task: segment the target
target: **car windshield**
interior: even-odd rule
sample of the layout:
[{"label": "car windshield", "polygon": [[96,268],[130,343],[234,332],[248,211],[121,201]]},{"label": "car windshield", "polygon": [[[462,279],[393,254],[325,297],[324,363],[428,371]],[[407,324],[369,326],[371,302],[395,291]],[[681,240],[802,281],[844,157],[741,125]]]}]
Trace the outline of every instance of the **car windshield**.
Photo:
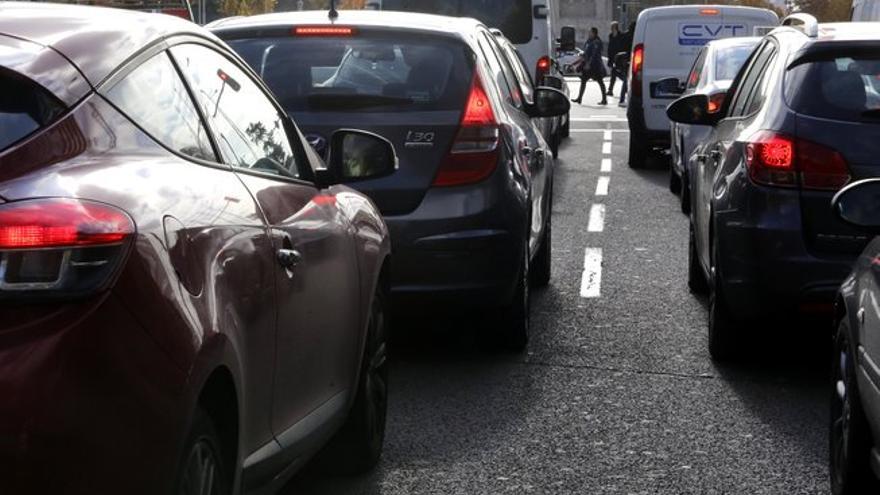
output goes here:
[{"label": "car windshield", "polygon": [[13,72],[0,68],[0,151],[5,149],[49,123],[64,110],[63,105],[42,88],[31,81]]},{"label": "car windshield", "polygon": [[231,45],[267,83],[288,111],[424,111],[460,109],[469,86],[472,70],[465,54],[466,46],[449,40],[426,37],[411,38],[391,33],[341,39],[337,37],[297,37],[240,39],[229,41]]},{"label": "car windshield", "polygon": [[751,53],[754,48],[755,44],[739,45],[722,48],[717,51],[715,57],[715,80],[720,81],[732,81],[736,76],[742,66]]},{"label": "car windshield", "polygon": [[392,10],[408,12],[417,12],[460,17],[471,17],[477,19],[491,27],[499,28],[509,40],[516,44],[528,43],[532,37],[532,0],[385,0],[382,5],[384,10]]},{"label": "car windshield", "polygon": [[839,56],[800,64],[792,68],[787,75],[785,84],[786,98],[793,109],[807,115],[824,118],[846,121],[880,122],[880,57],[873,55],[854,57]]}]

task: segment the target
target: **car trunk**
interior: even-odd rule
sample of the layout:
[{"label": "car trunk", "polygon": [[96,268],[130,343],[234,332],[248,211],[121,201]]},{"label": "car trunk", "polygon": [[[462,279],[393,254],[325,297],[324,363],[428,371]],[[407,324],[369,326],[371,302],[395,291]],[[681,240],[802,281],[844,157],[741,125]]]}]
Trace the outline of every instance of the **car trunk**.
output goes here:
[{"label": "car trunk", "polygon": [[297,112],[293,115],[301,130],[320,154],[326,153],[326,145],[334,131],[343,128],[355,128],[377,133],[393,143],[399,159],[399,169],[391,176],[354,183],[350,185],[367,195],[376,203],[383,215],[399,215],[411,212],[419,206],[425,193],[431,186],[440,164],[448,152],[459,126],[462,111],[433,111],[435,112],[343,113],[339,112],[321,113]]}]

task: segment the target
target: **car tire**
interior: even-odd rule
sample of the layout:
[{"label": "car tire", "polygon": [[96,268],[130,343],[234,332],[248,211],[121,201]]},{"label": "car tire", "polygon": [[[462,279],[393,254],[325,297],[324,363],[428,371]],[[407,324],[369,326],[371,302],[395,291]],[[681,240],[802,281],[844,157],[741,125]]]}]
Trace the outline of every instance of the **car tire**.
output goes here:
[{"label": "car tire", "polygon": [[570,136],[570,113],[568,113],[565,118],[565,122],[563,126],[561,127],[560,136],[562,138],[569,138]]},{"label": "car tire", "polygon": [[688,175],[686,170],[681,177],[680,207],[682,214],[689,215],[691,211],[691,201],[690,184]]},{"label": "car tire", "polygon": [[708,293],[709,289],[705,274],[700,263],[696,246],[695,234],[693,225],[691,222],[689,232],[688,265],[688,287],[691,293],[699,295],[704,295]]},{"label": "car tire", "polygon": [[176,495],[185,495],[206,493],[210,495],[227,495],[232,493],[232,486],[230,473],[225,465],[220,439],[213,422],[207,413],[200,406],[195,412],[190,430],[187,435],[180,464],[178,468],[175,490]]},{"label": "car tire", "polygon": [[364,473],[372,469],[378,462],[383,449],[386,426],[388,395],[388,359],[389,333],[386,293],[381,289],[377,288],[372,304],[368,322],[368,326],[355,401],[344,424],[318,456],[318,462],[326,471],[346,475],[354,475]]},{"label": "car tire", "polygon": [[549,217],[545,228],[541,245],[533,261],[530,273],[530,282],[532,287],[546,287],[549,283],[551,278],[552,244],[552,222]]},{"label": "car tire", "polygon": [[559,150],[561,139],[559,132],[561,131],[557,131],[553,136],[550,144],[551,154],[554,159],[558,159],[559,154]]},{"label": "car tire", "polygon": [[834,354],[832,360],[832,390],[829,440],[829,461],[832,495],[851,495],[865,493],[877,493],[877,480],[873,478],[869,462],[873,443],[872,436],[862,404],[856,380],[855,358],[847,321],[845,317],[838,325],[834,341]]},{"label": "car tire", "polygon": [[647,147],[640,141],[640,137],[630,132],[628,163],[630,167],[635,169],[644,168],[646,164],[648,151]]},{"label": "car tire", "polygon": [[522,260],[512,300],[509,304],[502,308],[497,327],[498,340],[501,348],[511,351],[518,352],[525,350],[529,341],[530,327],[530,293],[529,289],[530,269],[528,242],[523,245]]},{"label": "car tire", "polygon": [[714,266],[718,258],[713,250],[712,262],[713,266],[710,285],[709,299],[708,338],[708,346],[711,357],[716,361],[731,361],[738,358],[740,341],[739,336],[740,328],[729,309],[722,288],[721,277],[718,266]]},{"label": "car tire", "polygon": [[682,180],[680,176],[675,171],[674,167],[670,167],[669,180],[669,189],[671,193],[676,194],[680,194],[682,191]]}]

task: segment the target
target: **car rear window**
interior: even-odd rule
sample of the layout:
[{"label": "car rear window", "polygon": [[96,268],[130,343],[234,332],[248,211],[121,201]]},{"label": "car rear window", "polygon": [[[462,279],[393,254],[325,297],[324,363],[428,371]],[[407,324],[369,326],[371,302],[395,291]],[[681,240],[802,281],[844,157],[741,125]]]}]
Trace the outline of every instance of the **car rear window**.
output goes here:
[{"label": "car rear window", "polygon": [[872,55],[854,57],[842,56],[830,57],[796,65],[787,72],[785,83],[785,92],[788,103],[797,112],[816,117],[853,122],[880,122],[880,57]]},{"label": "car rear window", "polygon": [[732,81],[736,76],[739,71],[754,49],[757,43],[750,45],[744,45],[728,47],[718,50],[715,59],[715,80],[720,81]]},{"label": "car rear window", "polygon": [[488,26],[500,29],[510,41],[516,44],[524,44],[530,42],[532,37],[532,0],[385,0],[382,5],[384,10],[389,10],[435,14],[457,17],[471,17],[479,20]]},{"label": "car rear window", "polygon": [[464,43],[437,37],[421,36],[415,37],[388,32],[380,34],[356,34],[351,37],[295,37],[236,39],[228,42],[268,84],[284,108],[290,111],[418,111],[461,110],[471,81],[472,70]]},{"label": "car rear window", "polygon": [[16,73],[0,67],[0,152],[36,131],[46,126],[64,111],[64,105],[43,88],[32,81]]}]

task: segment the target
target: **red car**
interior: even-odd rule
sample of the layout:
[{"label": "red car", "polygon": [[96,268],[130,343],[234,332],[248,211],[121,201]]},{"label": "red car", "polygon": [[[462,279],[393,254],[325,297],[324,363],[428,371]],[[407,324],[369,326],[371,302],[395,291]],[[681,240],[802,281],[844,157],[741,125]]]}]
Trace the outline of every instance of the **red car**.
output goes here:
[{"label": "red car", "polygon": [[383,443],[387,389],[385,305],[390,251],[387,228],[371,201],[340,183],[392,174],[397,160],[390,142],[362,131],[342,130],[332,136],[326,167],[250,68],[220,40],[194,24],[169,16],[90,7],[4,3],[0,7],[0,380],[0,494],[228,494],[279,485],[318,450],[330,466],[346,471],[366,470],[377,461]]}]

